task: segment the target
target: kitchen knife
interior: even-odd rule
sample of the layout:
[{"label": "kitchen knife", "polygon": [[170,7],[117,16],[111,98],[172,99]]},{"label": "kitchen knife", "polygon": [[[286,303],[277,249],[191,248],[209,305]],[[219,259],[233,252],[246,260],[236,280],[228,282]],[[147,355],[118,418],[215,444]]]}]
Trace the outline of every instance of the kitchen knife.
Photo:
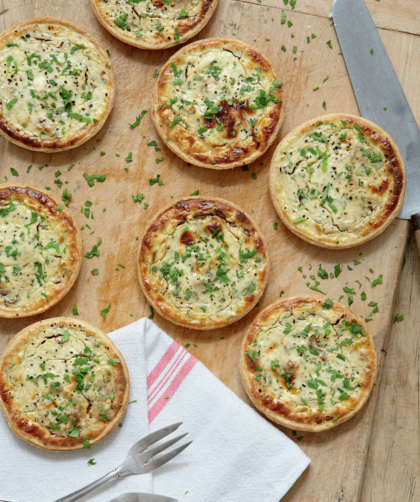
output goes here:
[{"label": "kitchen knife", "polygon": [[402,209],[397,218],[408,220],[412,218],[415,234],[417,247],[420,254],[420,131],[380,37],[369,12],[363,0],[335,0],[331,10],[335,27],[358,104],[361,115],[377,124],[387,132],[397,144],[405,164],[407,183],[405,197]]},{"label": "kitchen knife", "polygon": [[159,495],[150,494],[144,493],[126,493],[111,500],[110,502],[177,502],[177,500],[175,499]]}]

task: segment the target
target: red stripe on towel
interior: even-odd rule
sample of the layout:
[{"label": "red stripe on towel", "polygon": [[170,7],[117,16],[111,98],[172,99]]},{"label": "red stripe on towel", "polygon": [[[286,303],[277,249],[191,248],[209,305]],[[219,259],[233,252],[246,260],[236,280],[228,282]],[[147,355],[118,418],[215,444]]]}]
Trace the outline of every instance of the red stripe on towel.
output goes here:
[{"label": "red stripe on towel", "polygon": [[169,364],[165,369],[166,373],[162,379],[152,392],[148,396],[148,400],[149,404],[161,391],[163,387],[167,384],[168,380],[172,377],[174,373],[176,373],[177,368],[185,361],[185,356],[189,357],[184,350],[181,350],[179,354],[177,354],[172,360],[169,368]]},{"label": "red stripe on towel", "polygon": [[169,363],[176,352],[180,346],[176,341],[173,341],[161,359],[150,373],[147,378],[147,388],[149,389],[160,375]]},{"label": "red stripe on towel", "polygon": [[187,360],[164,393],[166,395],[161,395],[158,400],[149,411],[149,425],[157,417],[167,404],[174,395],[184,380],[198,361],[193,356],[189,356]]}]

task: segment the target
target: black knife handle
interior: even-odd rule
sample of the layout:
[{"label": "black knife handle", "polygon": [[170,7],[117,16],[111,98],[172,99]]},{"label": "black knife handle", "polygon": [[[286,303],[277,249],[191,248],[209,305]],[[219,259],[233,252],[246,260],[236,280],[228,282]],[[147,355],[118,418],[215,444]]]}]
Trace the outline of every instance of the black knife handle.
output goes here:
[{"label": "black knife handle", "polygon": [[413,228],[414,226],[414,231],[416,231],[420,229],[420,212],[412,216]]}]

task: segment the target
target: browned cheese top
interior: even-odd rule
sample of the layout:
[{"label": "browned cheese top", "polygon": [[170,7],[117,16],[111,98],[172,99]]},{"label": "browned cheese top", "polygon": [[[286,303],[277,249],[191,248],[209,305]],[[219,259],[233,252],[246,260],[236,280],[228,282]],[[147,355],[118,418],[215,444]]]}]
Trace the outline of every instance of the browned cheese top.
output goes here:
[{"label": "browned cheese top", "polygon": [[313,243],[330,247],[344,247],[360,243],[377,234],[398,214],[403,201],[405,186],[404,166],[396,146],[384,131],[364,119],[341,114],[335,114],[311,121],[293,131],[280,143],[273,158],[271,169],[270,186],[274,204],[284,222],[296,233],[304,236]]},{"label": "browned cheese top", "polygon": [[59,318],[35,324],[11,342],[1,360],[0,395],[2,408],[13,430],[24,439],[46,449],[76,449],[85,447],[101,438],[108,428],[114,429],[114,421],[127,404],[129,385],[125,364],[116,348],[109,338],[86,324],[70,319]]},{"label": "browned cheese top", "polygon": [[347,419],[358,406],[369,394],[376,372],[376,355],[373,343],[365,324],[343,305],[317,297],[296,297],[280,301],[265,310],[252,324],[243,346],[243,367],[247,388],[256,404],[273,419],[288,426],[304,427],[309,425],[308,430],[324,430]]},{"label": "browned cheese top", "polygon": [[253,48],[240,42],[216,39],[210,39],[191,44],[179,52],[163,67],[158,80],[156,100],[153,112],[160,125],[158,132],[171,140],[168,144],[170,148],[174,145],[186,159],[203,164],[207,167],[226,168],[250,162],[264,152],[273,141],[282,120],[282,87],[268,61]]},{"label": "browned cheese top", "polygon": [[214,327],[229,324],[243,315],[254,306],[264,289],[268,273],[268,259],[266,246],[263,239],[247,216],[238,208],[220,199],[191,198],[182,200],[158,215],[155,221],[146,232],[141,244],[139,263],[142,284],[148,297],[161,313],[176,322],[198,328]]}]

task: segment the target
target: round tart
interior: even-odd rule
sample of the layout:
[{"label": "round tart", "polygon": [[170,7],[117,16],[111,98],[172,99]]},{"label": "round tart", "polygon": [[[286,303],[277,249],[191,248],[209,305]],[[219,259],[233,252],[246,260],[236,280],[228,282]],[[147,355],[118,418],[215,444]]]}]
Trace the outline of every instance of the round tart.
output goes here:
[{"label": "round tart", "polygon": [[212,16],[219,0],[152,0],[148,1],[142,0],[91,0],[91,4],[95,14],[102,25],[113,35],[125,43],[144,49],[165,49],[187,41],[203,29]]},{"label": "round tart", "polygon": [[373,341],[364,322],[346,307],[329,299],[312,296],[296,296],[279,301],[266,309],[254,320],[243,341],[241,350],[240,371],[245,390],[256,407],[274,422],[293,429],[316,432],[327,430],[352,418],[363,406],[370,394],[376,373],[376,354]]},{"label": "round tart", "polygon": [[217,328],[231,324],[241,318],[254,307],[261,296],[268,280],[269,266],[266,243],[259,230],[249,216],[237,206],[225,200],[217,198],[190,197],[182,199],[160,211],[149,225],[141,241],[138,262],[140,284],[147,299],[163,317],[179,325],[200,330]]},{"label": "round tart", "polygon": [[76,147],[88,140],[101,129],[112,107],[114,96],[114,82],[109,58],[99,43],[90,36],[86,31],[70,22],[54,18],[35,18],[15,25],[1,34],[0,41],[0,66],[2,70],[0,78],[0,133],[12,142],[32,150],[48,152],[61,151]]},{"label": "round tart", "polygon": [[152,100],[152,117],[158,132],[171,150],[186,161],[199,166],[216,169],[228,169],[252,162],[262,155],[274,141],[283,121],[284,111],[282,85],[268,60],[256,49],[242,42],[223,39],[208,39],[195,42],[178,51],[163,67],[160,73]]},{"label": "round tart", "polygon": [[402,208],[406,182],[404,164],[397,146],[387,133],[375,124],[363,118],[342,114],[330,114],[304,123],[288,134],[279,144],[271,161],[270,188],[272,200],[277,212],[284,223],[291,231],[309,243],[326,248],[349,248],[363,244],[381,233],[393,220]]},{"label": "round tart", "polygon": [[12,430],[23,440],[45,450],[56,451],[67,451],[85,448],[98,442],[114,430],[124,414],[128,403],[130,386],[127,366],[120,352],[109,337],[93,326],[85,322],[68,318],[53,318],[33,324],[23,330],[9,343],[0,359],[0,407]]},{"label": "round tart", "polygon": [[80,232],[70,212],[48,192],[40,188],[29,185],[13,184],[0,184],[0,317],[15,318],[38,314],[53,306],[67,294],[78,276],[83,256],[83,251]]}]

